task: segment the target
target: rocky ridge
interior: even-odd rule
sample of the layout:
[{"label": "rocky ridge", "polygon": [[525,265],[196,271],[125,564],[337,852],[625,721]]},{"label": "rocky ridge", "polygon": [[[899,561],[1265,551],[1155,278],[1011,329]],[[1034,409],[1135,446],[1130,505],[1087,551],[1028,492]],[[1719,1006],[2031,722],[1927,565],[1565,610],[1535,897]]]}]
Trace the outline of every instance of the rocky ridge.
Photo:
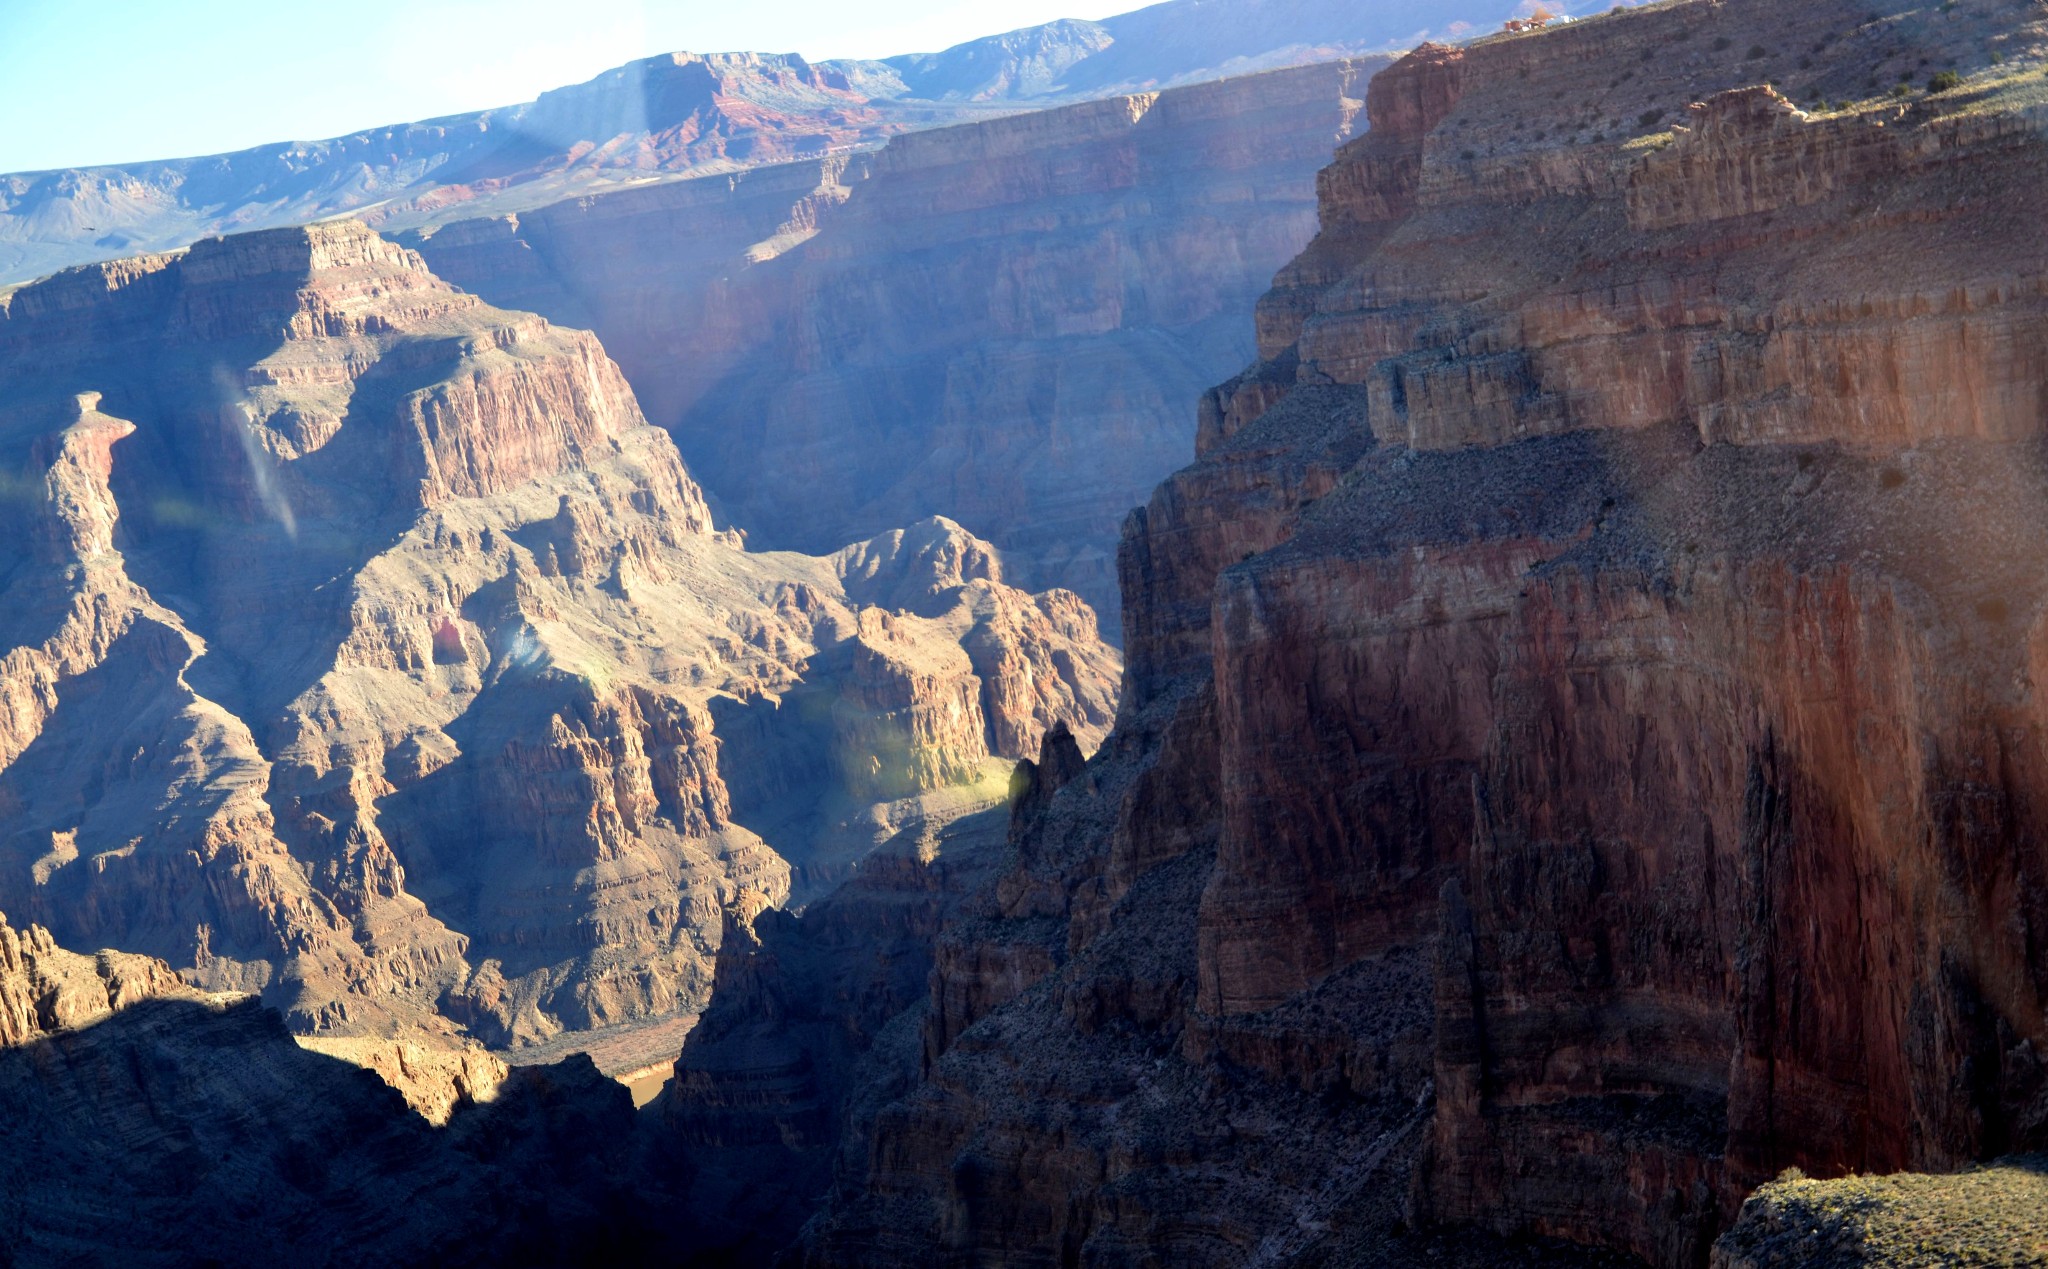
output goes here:
[{"label": "rocky ridge", "polygon": [[1508,5],[1481,4],[1455,13],[1434,2],[1360,8],[1332,0],[1170,0],[1102,23],[1065,21],[968,42],[945,51],[876,60],[811,61],[789,52],[670,53],[638,60],[526,103],[370,129],[325,140],[299,139],[221,155],[0,175],[0,286],[82,263],[181,247],[205,237],[309,222],[353,212],[394,227],[535,207],[593,191],[693,174],[717,173],[870,147],[900,133],[1066,102],[1216,79],[1222,76],[1402,48],[1432,32],[1449,36],[1498,23]]},{"label": "rocky ridge", "polygon": [[[1371,82],[1368,131],[1320,176],[1321,232],[1258,306],[1259,362],[1207,398],[1197,461],[1165,482],[1127,525],[1120,562],[1128,665],[1117,727],[1081,773],[1018,824],[1013,857],[938,938],[916,1082],[849,1124],[831,1195],[792,1255],[808,1264],[1104,1264],[1527,1263],[1539,1238],[1568,1260],[1702,1266],[1749,1191],[1791,1165],[1815,1175],[1955,1167],[2040,1144],[2040,878],[2033,648],[2041,618],[2043,255],[2025,208],[2048,179],[2039,6],[1810,4],[1691,0],[1458,48],[1424,47]],[[1729,1264],[1770,1238],[1726,1241]],[[1920,87],[1953,65],[1957,88]]]},{"label": "rocky ridge", "polygon": [[[881,823],[833,839],[838,868],[938,802],[999,798],[1002,767],[1060,718],[1096,738],[1109,723],[1118,663],[1079,600],[1004,586],[997,553],[949,522],[932,521],[827,558],[747,553],[737,533],[716,528],[701,493],[592,335],[489,306],[433,277],[418,256],[349,221],[199,243],[190,252],[77,270],[11,293],[0,316],[0,471],[6,472],[5,625],[0,627],[0,896],[64,943],[148,952],[212,989],[260,992],[306,1034],[432,1038],[463,1029],[496,1046],[700,1008],[723,924],[802,889],[820,832],[887,802]],[[812,820],[764,840],[748,827],[768,801],[808,809]],[[750,727],[794,696],[824,707]]]}]

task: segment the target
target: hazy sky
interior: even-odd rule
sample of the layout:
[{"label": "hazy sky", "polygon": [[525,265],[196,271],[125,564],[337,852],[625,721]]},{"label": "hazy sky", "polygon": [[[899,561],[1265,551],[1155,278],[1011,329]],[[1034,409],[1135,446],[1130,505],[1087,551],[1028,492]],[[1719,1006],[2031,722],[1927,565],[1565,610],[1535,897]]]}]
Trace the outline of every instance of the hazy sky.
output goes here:
[{"label": "hazy sky", "polygon": [[670,50],[798,52],[809,57],[868,57],[933,50],[973,37],[1065,17],[1097,18],[1143,6],[1143,0],[452,0],[0,0],[0,172],[206,154],[280,140],[324,138],[360,128],[518,102],[638,57]]}]

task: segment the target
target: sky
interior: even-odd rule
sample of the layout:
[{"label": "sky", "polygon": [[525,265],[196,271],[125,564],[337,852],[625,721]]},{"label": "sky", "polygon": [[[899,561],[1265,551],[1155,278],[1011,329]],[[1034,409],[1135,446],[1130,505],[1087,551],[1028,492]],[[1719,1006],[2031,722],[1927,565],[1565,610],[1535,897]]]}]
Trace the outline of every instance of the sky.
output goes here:
[{"label": "sky", "polygon": [[319,139],[369,127],[520,102],[633,59],[673,50],[794,52],[816,59],[932,51],[972,38],[1064,17],[1098,18],[1140,7],[1142,0],[444,0],[0,0],[0,173],[217,153],[280,140]]}]

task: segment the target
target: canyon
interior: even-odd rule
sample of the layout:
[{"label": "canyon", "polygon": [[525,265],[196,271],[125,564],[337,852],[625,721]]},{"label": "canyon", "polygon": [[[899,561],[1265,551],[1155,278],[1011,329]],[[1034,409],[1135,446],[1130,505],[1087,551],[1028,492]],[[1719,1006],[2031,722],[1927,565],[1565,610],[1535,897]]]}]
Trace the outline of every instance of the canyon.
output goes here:
[{"label": "canyon", "polygon": [[746,552],[739,533],[714,528],[701,492],[592,335],[486,306],[357,222],[341,221],[204,242],[188,252],[88,267],[12,292],[0,314],[0,471],[5,477],[0,707],[0,908],[44,927],[66,948],[112,947],[161,958],[210,991],[258,993],[303,1034],[514,1046],[701,1009],[725,923],[829,884],[889,834],[1000,799],[1008,765],[1058,722],[1096,743],[1110,724],[1120,663],[1078,597],[1005,585],[1000,552],[936,518],[818,557]]},{"label": "canyon", "polygon": [[[253,1261],[1023,1266],[1616,1265],[2030,1263],[2048,1126],[2044,660],[2048,417],[2048,4],[2040,0],[1671,0],[1379,59],[1354,57],[897,136],[881,147],[391,232],[336,219],[71,270],[0,296],[0,1105],[0,1247],[22,1260],[119,1259],[143,1248]],[[1119,86],[1144,12],[889,69],[965,102]],[[644,1111],[588,1057],[506,1065],[698,1018]],[[1188,64],[1210,65],[1234,28],[1180,23]]]},{"label": "canyon", "polygon": [[17,929],[0,917],[0,1174],[5,1181],[0,1242],[12,1263],[188,1265],[199,1255],[218,1263],[257,1264],[304,1258],[335,1264],[558,1264],[591,1256],[645,1260],[667,1245],[646,1183],[632,1185],[634,1116],[628,1094],[583,1058],[515,1071],[450,1099],[434,1123],[414,1112],[421,1098],[447,1094],[420,1081],[396,1091],[377,1075],[294,1044],[279,1014],[250,996],[195,991],[163,962],[130,954],[81,955],[64,950],[39,926]]}]

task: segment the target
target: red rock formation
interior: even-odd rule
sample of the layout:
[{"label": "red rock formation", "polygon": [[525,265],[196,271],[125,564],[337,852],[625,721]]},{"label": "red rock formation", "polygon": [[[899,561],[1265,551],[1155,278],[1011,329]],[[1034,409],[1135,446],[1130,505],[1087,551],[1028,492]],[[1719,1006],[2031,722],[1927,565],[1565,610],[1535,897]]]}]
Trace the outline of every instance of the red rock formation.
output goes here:
[{"label": "red rock formation", "polygon": [[[377,1077],[296,1045],[277,1014],[246,997],[205,995],[184,986],[164,963],[105,951],[92,958],[58,949],[38,926],[21,935],[0,922],[0,1168],[9,1199],[9,1253],[24,1259],[138,1263],[185,1258],[256,1264],[311,1257],[370,1263],[490,1263],[530,1256],[553,1261],[590,1252],[636,1259],[674,1255],[658,1227],[659,1181],[630,1177],[635,1164],[634,1116],[626,1092],[583,1059],[513,1074],[486,1107],[466,1096],[416,1110]],[[389,1070],[410,1098],[431,1098],[433,1056],[413,1045]],[[473,1074],[494,1066],[493,1085],[504,1068],[479,1053],[468,1062]]]},{"label": "red rock formation", "polygon": [[[1815,1173],[1952,1166],[2041,1142],[2042,894],[2034,653],[2041,617],[2043,251],[2024,210],[2048,179],[2030,94],[2039,69],[1993,70],[1986,52],[2038,43],[2035,15],[1723,1],[1624,13],[1410,58],[1373,81],[1373,128],[1321,177],[1324,230],[1259,308],[1262,362],[1210,396],[1197,463],[1167,480],[1128,525],[1122,560],[1129,667],[1117,730],[1018,841],[1016,863],[941,941],[927,1014],[925,1078],[881,1113],[803,1247],[811,1264],[880,1264],[922,1254],[969,1263],[1116,1262],[1140,1248],[1178,1263],[1428,1263],[1432,1238],[1465,1237],[1469,1264],[1505,1254],[1481,1235],[1553,1236],[1665,1265],[1699,1265],[1746,1190],[1791,1163]],[[1969,91],[1807,114],[1756,84],[1798,59],[1829,98],[1878,69],[1954,57]]]},{"label": "red rock formation", "polygon": [[0,914],[0,1048],[19,1046],[61,1031],[90,1025],[141,1001],[164,998],[197,1000],[203,998],[182,982],[170,966],[151,958],[108,951],[91,958],[58,947],[48,931],[35,924],[18,933]]}]

